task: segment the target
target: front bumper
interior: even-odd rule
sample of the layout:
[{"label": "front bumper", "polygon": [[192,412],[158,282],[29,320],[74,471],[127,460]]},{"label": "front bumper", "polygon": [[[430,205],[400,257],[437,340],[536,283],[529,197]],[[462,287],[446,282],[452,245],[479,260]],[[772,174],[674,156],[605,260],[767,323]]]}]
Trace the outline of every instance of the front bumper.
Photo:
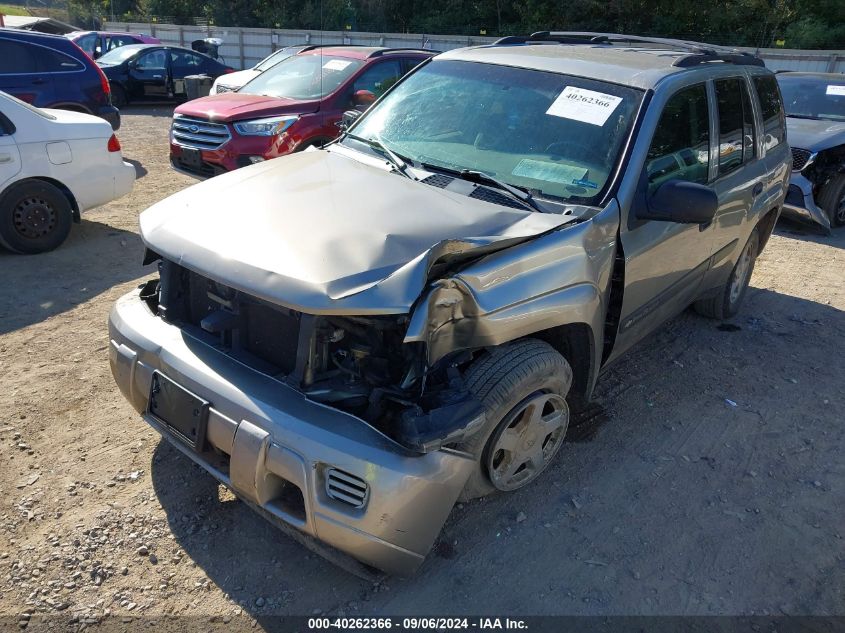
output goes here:
[{"label": "front bumper", "polygon": [[181,159],[183,146],[171,139],[170,144],[170,158],[172,167],[176,170],[200,178],[209,178],[230,171],[253,164],[253,159],[269,160],[295,151],[299,139],[287,132],[276,137],[240,136],[230,128],[232,137],[217,149],[200,149],[202,164],[198,166],[186,163]]},{"label": "front bumper", "polygon": [[[469,456],[455,451],[442,450],[422,455],[411,453],[356,417],[310,401],[293,389],[240,363],[152,314],[136,290],[119,299],[110,314],[110,367],[121,392],[150,425],[234,492],[283,524],[319,540],[364,563],[393,574],[408,575],[415,571],[432,545],[475,464]],[[207,426],[207,450],[200,454],[181,442],[147,411],[153,371],[161,373],[211,403]],[[363,507],[354,507],[331,496],[326,489],[333,468],[366,482],[367,493]]]},{"label": "front bumper", "polygon": [[830,219],[825,211],[816,205],[813,196],[813,184],[801,173],[796,171],[791,174],[790,183],[786,199],[784,203],[782,215],[793,219],[811,222],[818,225],[822,230],[829,234],[831,230]]}]

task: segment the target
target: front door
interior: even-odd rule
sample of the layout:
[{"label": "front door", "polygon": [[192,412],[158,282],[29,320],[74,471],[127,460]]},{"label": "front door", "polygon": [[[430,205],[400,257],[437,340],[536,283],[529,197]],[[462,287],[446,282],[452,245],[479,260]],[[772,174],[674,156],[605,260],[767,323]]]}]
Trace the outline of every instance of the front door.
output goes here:
[{"label": "front door", "polygon": [[168,96],[168,72],[169,62],[167,49],[162,48],[151,50],[140,55],[130,67],[130,76],[135,88],[132,92],[144,98],[164,98]]},{"label": "front door", "polygon": [[[684,309],[696,296],[709,265],[712,243],[712,225],[685,224],[652,220],[641,220],[631,217],[620,232],[625,261],[625,289],[617,336],[611,359],[619,355],[667,319]],[[679,179],[704,184],[710,182],[711,136],[710,110],[706,83],[700,83],[680,89],[667,100],[651,141],[638,196],[650,196],[667,180]]]}]

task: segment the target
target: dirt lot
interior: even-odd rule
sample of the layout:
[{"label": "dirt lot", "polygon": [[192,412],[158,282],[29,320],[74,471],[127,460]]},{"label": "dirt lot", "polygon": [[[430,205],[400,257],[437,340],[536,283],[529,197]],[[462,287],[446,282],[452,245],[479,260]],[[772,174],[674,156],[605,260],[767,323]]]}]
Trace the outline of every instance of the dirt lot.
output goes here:
[{"label": "dirt lot", "polygon": [[167,109],[129,110],[120,134],[126,158],[137,162],[140,177],[131,196],[88,213],[59,251],[32,258],[0,254],[0,595],[0,612],[36,630],[44,613],[85,625],[109,615],[179,622],[181,614],[264,624],[268,614],[845,614],[845,391],[845,231],[820,239],[781,225],[760,260],[742,313],[727,326],[688,313],[677,318],[601,378],[593,413],[582,418],[551,471],[525,491],[456,507],[435,550],[415,578],[371,584],[343,572],[276,531],[169,446],[141,421],[114,387],[107,362],[107,313],[115,300],[153,272],[142,268],[136,216],[147,206],[193,182],[169,170],[166,159]]}]

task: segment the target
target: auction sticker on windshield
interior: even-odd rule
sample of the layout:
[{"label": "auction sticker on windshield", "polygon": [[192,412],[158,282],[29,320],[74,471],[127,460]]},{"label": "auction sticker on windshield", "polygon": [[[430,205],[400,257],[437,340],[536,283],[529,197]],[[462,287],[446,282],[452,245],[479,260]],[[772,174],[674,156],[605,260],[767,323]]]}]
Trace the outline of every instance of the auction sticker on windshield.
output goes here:
[{"label": "auction sticker on windshield", "polygon": [[323,68],[330,70],[334,70],[339,71],[343,70],[352,63],[350,61],[346,61],[335,59],[330,60],[323,65]]},{"label": "auction sticker on windshield", "polygon": [[602,126],[620,103],[623,98],[594,91],[571,86],[567,86],[549,107],[546,114],[583,122],[598,126]]},{"label": "auction sticker on windshield", "polygon": [[826,90],[826,94],[829,95],[841,96],[845,96],[845,85],[828,85]]}]

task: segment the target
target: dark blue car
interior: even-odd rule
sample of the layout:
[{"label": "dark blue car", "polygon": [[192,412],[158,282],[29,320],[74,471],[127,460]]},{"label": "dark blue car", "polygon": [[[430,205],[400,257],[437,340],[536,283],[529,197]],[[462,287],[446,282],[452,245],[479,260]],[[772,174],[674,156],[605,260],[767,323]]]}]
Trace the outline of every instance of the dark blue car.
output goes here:
[{"label": "dark blue car", "polygon": [[99,68],[81,49],[68,39],[61,36],[8,29],[0,29],[0,90],[38,107],[57,108],[89,113],[107,120],[116,131],[120,125],[119,110],[111,104],[111,91],[108,80]]}]

